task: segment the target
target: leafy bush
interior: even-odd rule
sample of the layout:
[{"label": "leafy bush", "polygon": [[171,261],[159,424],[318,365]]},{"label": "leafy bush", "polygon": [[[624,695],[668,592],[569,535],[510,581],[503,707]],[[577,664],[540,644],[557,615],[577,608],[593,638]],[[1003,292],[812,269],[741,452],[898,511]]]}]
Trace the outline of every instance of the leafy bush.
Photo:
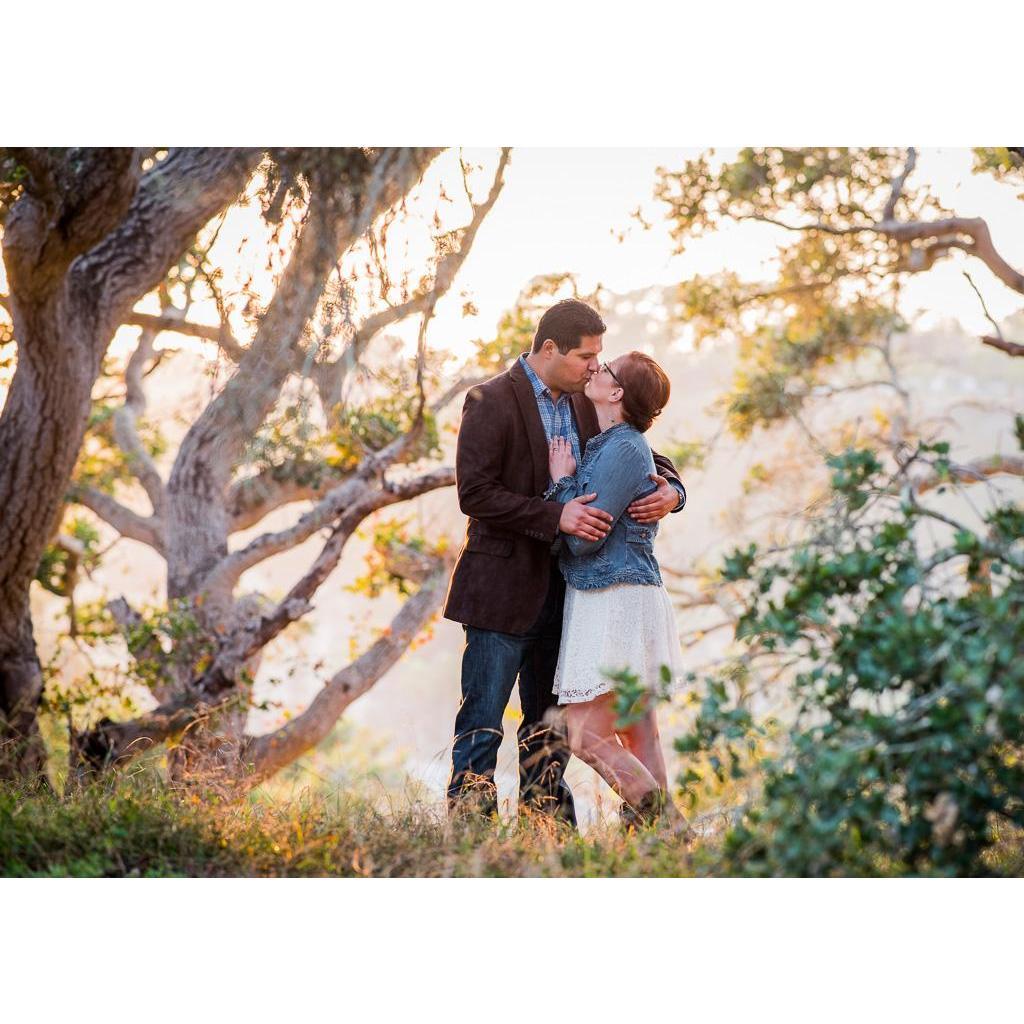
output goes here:
[{"label": "leafy bush", "polygon": [[[830,459],[832,503],[804,541],[766,553],[752,546],[727,558],[722,575],[745,588],[747,602],[736,633],[748,648],[740,660],[745,672],[769,661],[787,668],[792,701],[786,723],[774,734],[723,676],[706,679],[694,728],[676,744],[689,757],[701,756],[719,781],[744,779],[752,796],[725,837],[719,871],[754,875],[860,875],[893,874],[980,875],[1019,869],[1019,856],[1006,863],[1007,844],[1018,844],[1024,824],[1024,641],[1024,513],[1018,505],[998,502],[984,517],[984,531],[973,530],[921,504],[916,493],[924,471],[930,480],[949,478],[948,444],[922,444],[890,474],[872,451],[852,449]],[[690,800],[696,800],[704,776],[691,768],[680,781]]]}]

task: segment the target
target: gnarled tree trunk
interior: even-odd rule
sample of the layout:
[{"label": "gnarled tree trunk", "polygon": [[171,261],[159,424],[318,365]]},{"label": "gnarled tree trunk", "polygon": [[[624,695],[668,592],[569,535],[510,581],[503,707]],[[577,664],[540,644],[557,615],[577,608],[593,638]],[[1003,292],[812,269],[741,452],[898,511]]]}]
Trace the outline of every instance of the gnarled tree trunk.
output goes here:
[{"label": "gnarled tree trunk", "polygon": [[[390,573],[418,587],[367,651],[332,675],[307,709],[267,735],[252,737],[243,732],[259,654],[290,624],[309,612],[318,589],[338,564],[345,545],[366,518],[377,511],[454,483],[454,469],[445,467],[388,481],[384,473],[407,460],[411,466],[425,426],[426,400],[422,373],[427,325],[437,301],[449,290],[482,222],[499,196],[510,152],[503,149],[487,199],[473,205],[470,223],[445,237],[436,264],[409,298],[371,315],[343,336],[341,353],[312,350],[307,333],[341,257],[380,216],[397,207],[438,151],[427,149],[384,149],[366,153],[299,154],[310,180],[304,219],[272,297],[249,344],[212,336],[235,366],[229,379],[189,428],[177,451],[166,486],[159,484],[162,513],[158,531],[116,501],[97,502],[94,495],[83,503],[120,531],[154,547],[166,559],[168,597],[190,614],[213,645],[208,654],[168,680],[155,709],[128,722],[104,721],[78,738],[83,773],[122,764],[156,744],[169,741],[168,771],[174,785],[218,789],[228,797],[264,780],[322,741],[343,713],[393,665],[441,606],[450,569],[445,553],[414,550],[387,559]],[[273,415],[287,380],[298,375],[314,379],[326,422],[338,415],[342,381],[375,336],[392,324],[411,316],[422,316],[416,394],[410,407],[413,427],[341,469],[313,449],[250,476],[237,476],[247,443]],[[237,592],[245,571],[325,531],[331,530],[319,555],[279,602]],[[275,510],[299,501],[313,501],[293,525],[260,535],[231,550],[231,535],[254,525]],[[476,367],[429,405],[434,415],[465,388],[491,375]],[[210,338],[209,329],[187,325],[188,331]],[[130,622],[130,609],[119,607],[120,617]],[[140,344],[138,359],[149,358]]]},{"label": "gnarled tree trunk", "polygon": [[259,154],[251,150],[175,150],[143,174],[143,152],[130,149],[7,150],[27,170],[25,192],[14,202],[4,228],[3,251],[10,287],[10,303],[19,362],[0,419],[0,747],[6,755],[6,774],[40,774],[44,759],[36,720],[43,682],[31,627],[28,588],[56,527],[88,420],[92,390],[112,335],[136,302],[157,285],[209,218],[234,201],[255,167]]}]

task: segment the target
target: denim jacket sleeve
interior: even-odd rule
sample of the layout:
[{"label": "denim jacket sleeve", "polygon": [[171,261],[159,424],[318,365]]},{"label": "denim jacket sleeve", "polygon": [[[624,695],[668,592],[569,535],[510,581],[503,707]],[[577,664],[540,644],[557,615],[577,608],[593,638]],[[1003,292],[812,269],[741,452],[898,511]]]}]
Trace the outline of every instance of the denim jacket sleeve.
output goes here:
[{"label": "denim jacket sleeve", "polygon": [[543,495],[544,500],[566,503],[579,496],[583,493],[576,475],[562,477],[548,488]]},{"label": "denim jacket sleeve", "polygon": [[[586,486],[586,493],[596,493],[597,497],[589,507],[602,509],[613,516],[613,528],[648,478],[646,460],[632,443],[617,440],[605,446],[597,455],[592,466]],[[602,547],[608,535],[598,541],[589,541],[574,535],[562,535],[563,541],[574,556],[593,554]],[[567,501],[583,492],[574,476],[571,480],[574,493],[567,493],[570,478],[563,478],[556,486],[560,488],[560,495],[556,500]]]}]

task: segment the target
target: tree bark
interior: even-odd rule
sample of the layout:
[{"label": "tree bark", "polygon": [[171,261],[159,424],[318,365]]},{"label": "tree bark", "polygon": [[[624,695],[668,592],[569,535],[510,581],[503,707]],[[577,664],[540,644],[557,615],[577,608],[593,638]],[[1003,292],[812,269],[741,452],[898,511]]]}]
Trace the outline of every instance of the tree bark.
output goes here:
[{"label": "tree bark", "polygon": [[[76,739],[84,771],[124,763],[155,744],[168,740],[171,783],[235,793],[274,773],[324,738],[348,705],[368,690],[397,659],[443,601],[449,566],[413,548],[388,567],[399,577],[420,585],[370,651],[336,674],[308,711],[271,737],[254,738],[243,733],[256,659],[281,631],[308,611],[318,589],[337,564],[347,539],[364,519],[378,509],[453,483],[453,469],[441,468],[401,482],[384,481],[385,470],[401,459],[423,429],[422,417],[410,431],[348,471],[333,470],[305,457],[242,480],[232,480],[245,445],[273,411],[288,377],[309,370],[308,327],[341,254],[364,233],[374,219],[405,197],[434,155],[431,150],[384,150],[352,163],[364,177],[350,182],[311,177],[307,214],[272,299],[251,342],[243,347],[232,340],[233,375],[190,427],[179,449],[163,495],[152,481],[162,512],[148,520],[128,520],[136,533],[157,533],[167,565],[168,595],[183,601],[215,646],[210,656],[169,676],[156,710],[127,722],[104,721]],[[262,609],[256,595],[235,595],[244,570],[326,528],[333,530],[317,559],[277,605]],[[368,320],[358,337],[363,345],[390,321],[420,311],[426,320],[434,301],[450,287],[483,218],[495,202],[509,154],[503,152],[493,188],[460,237],[460,247],[440,260],[432,287],[424,285],[413,301]],[[228,554],[229,535],[287,503],[312,498],[316,503],[290,528],[266,534]],[[433,404],[436,409],[472,381],[467,377]],[[196,328],[197,335],[222,342],[216,329]],[[155,330],[169,325],[164,321],[145,324]],[[124,519],[126,509],[107,509]]]},{"label": "tree bark", "polygon": [[[189,429],[179,449],[167,484],[166,547],[169,597],[193,600],[200,625],[212,635],[238,633],[241,623],[234,595],[235,580],[224,576],[216,586],[209,583],[211,570],[228,557],[228,540],[233,528],[231,478],[244,446],[278,403],[283,385],[294,370],[296,353],[339,259],[365,232],[377,217],[403,198],[420,178],[436,151],[409,149],[382,149],[365,169],[365,177],[342,186],[330,181],[313,181],[305,220],[278,286],[251,344],[246,348],[232,377]],[[178,746],[168,764],[174,781],[199,780],[206,783],[227,771],[232,758],[240,769],[239,752],[244,741],[244,712],[237,712],[195,722],[188,730],[188,746]],[[192,686],[192,676],[182,681],[184,687]]]},{"label": "tree bark", "polygon": [[92,390],[112,335],[132,306],[165,277],[168,269],[207,221],[236,198],[256,165],[257,150],[178,150],[141,178],[139,154],[132,150],[34,150],[15,153],[29,170],[29,187],[12,209],[5,228],[3,252],[10,285],[10,306],[18,348],[18,364],[0,419],[0,677],[5,713],[0,725],[0,737],[17,755],[9,770],[29,775],[40,771],[37,714],[43,686],[30,621],[29,588],[46,545],[55,533],[88,419]]},{"label": "tree bark", "polygon": [[98,369],[87,346],[91,339],[78,328],[77,318],[69,314],[61,295],[43,300],[42,307],[26,308],[15,302],[15,324],[19,345],[19,361],[0,420],[0,593],[0,678],[4,715],[0,723],[0,741],[9,749],[7,774],[38,775],[44,768],[36,719],[44,684],[30,624],[29,587],[45,548],[57,530],[63,507],[64,491],[70,479],[88,417],[92,384]]},{"label": "tree bark", "polygon": [[273,732],[259,737],[250,738],[243,753],[248,768],[243,783],[250,787],[266,779],[323,741],[329,734],[346,708],[371,688],[376,681],[397,662],[412,641],[442,605],[451,565],[443,564],[422,585],[417,593],[406,601],[383,636],[376,641],[367,652],[333,676],[302,714]]},{"label": "tree bark", "polygon": [[0,604],[0,619],[6,626],[14,622],[16,629],[5,628],[2,638],[3,653],[0,657],[0,779],[29,778],[45,780],[46,753],[39,730],[37,713],[43,689],[41,669],[33,641],[31,618],[23,612],[19,621],[12,617],[17,612]]}]

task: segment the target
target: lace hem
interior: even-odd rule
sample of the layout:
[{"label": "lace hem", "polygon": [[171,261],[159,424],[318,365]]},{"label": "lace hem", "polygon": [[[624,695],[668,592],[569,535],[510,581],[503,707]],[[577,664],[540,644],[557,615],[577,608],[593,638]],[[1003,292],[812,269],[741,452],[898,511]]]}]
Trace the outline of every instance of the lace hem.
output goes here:
[{"label": "lace hem", "polygon": [[[664,587],[624,583],[593,590],[579,590],[571,586],[567,588],[561,645],[552,689],[561,703],[584,702],[614,690],[616,682],[608,676],[626,671],[635,675],[643,686],[652,691],[675,690],[681,683],[683,674],[680,648],[671,601]],[[667,687],[662,678],[663,666],[668,668],[670,680]]]},{"label": "lace hem", "polygon": [[559,704],[587,702],[613,690],[615,685],[612,680],[607,680],[607,685],[603,686],[578,688],[566,688],[560,689],[557,683],[553,688],[553,692],[557,694]]}]

